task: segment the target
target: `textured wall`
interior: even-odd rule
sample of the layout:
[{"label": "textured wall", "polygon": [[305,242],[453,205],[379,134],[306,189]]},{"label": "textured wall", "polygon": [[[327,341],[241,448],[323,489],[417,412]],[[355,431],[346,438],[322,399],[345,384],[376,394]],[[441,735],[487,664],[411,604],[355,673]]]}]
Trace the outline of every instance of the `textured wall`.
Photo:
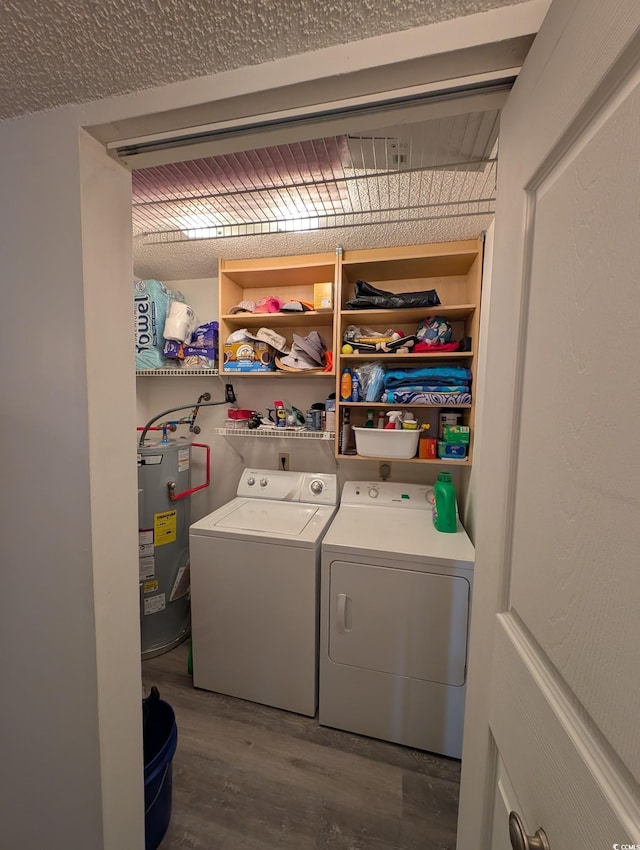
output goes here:
[{"label": "textured wall", "polygon": [[338,0],[290,0],[286,3],[267,0],[201,0],[95,0],[5,0],[0,5],[0,120],[71,103],[80,103],[255,64],[352,41],[429,24],[521,2],[523,0]]},{"label": "textured wall", "polygon": [[254,258],[333,251],[338,243],[346,249],[353,250],[477,238],[491,223],[493,215],[466,217],[382,225],[374,224],[366,226],[264,236],[256,236],[145,245],[142,237],[134,237],[134,267],[136,275],[142,278],[156,278],[161,280],[203,278],[217,275],[219,257],[230,259]]}]

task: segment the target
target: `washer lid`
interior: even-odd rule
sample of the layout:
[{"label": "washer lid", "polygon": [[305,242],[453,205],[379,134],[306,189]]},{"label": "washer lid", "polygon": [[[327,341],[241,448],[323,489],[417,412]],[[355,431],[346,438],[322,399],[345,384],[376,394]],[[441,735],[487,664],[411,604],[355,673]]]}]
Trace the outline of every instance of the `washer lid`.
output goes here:
[{"label": "washer lid", "polygon": [[299,503],[273,502],[255,500],[251,499],[244,502],[216,522],[215,527],[223,529],[233,529],[247,531],[269,532],[274,536],[299,536],[313,518],[318,510],[316,506]]},{"label": "washer lid", "polygon": [[335,506],[323,506],[294,502],[286,502],[252,499],[236,498],[190,526],[190,535],[213,537],[228,537],[240,540],[260,540],[266,543],[304,547],[314,546],[322,537],[336,510]]}]

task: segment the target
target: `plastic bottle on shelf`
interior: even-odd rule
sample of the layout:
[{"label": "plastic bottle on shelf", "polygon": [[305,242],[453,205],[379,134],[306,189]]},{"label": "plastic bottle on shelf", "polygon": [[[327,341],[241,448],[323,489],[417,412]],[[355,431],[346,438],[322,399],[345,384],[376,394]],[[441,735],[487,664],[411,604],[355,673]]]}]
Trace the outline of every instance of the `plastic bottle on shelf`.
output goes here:
[{"label": "plastic bottle on shelf", "polygon": [[384,429],[385,427],[385,414],[383,411],[379,411],[378,414],[378,421],[377,425],[378,429]]},{"label": "plastic bottle on shelf", "polygon": [[374,428],[374,413],[373,409],[368,409],[367,412],[367,417],[364,428],[365,427],[370,428]]},{"label": "plastic bottle on shelf", "polygon": [[352,374],[351,369],[345,368],[341,376],[340,391],[340,401],[349,402],[352,400]]},{"label": "plastic bottle on shelf", "polygon": [[287,413],[284,407],[284,404],[282,400],[274,400],[275,416],[275,421],[276,427],[283,428],[287,427]]},{"label": "plastic bottle on shelf", "polygon": [[353,369],[351,377],[351,402],[358,402],[362,400],[361,393],[361,386],[359,378],[355,369],[354,371]]},{"label": "plastic bottle on shelf", "polygon": [[457,514],[455,489],[450,472],[439,472],[437,481],[434,486],[434,495],[435,501],[433,513],[433,522],[437,531],[448,533],[455,533],[457,530]]},{"label": "plastic bottle on shelf", "polygon": [[404,416],[404,412],[402,411],[393,410],[385,413],[389,420],[385,428],[389,430],[393,429],[398,430],[402,430],[402,423]]}]

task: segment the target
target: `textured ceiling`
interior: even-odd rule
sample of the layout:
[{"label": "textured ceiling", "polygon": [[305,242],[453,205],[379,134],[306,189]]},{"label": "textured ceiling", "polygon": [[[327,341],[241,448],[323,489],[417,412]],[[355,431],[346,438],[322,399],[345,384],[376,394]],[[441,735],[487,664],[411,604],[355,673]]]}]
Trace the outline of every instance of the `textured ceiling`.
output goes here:
[{"label": "textured ceiling", "polygon": [[281,58],[336,45],[514,4],[521,0],[316,0],[136,0],[9,0],[0,0],[0,120],[72,103],[85,102]]},{"label": "textured ceiling", "polygon": [[[0,0],[0,120],[74,103],[86,102],[265,62],[341,44],[512,5],[525,0],[303,0],[99,0]],[[218,257],[240,258],[332,251],[338,243],[350,249],[474,238],[489,225],[492,215],[475,216],[304,232],[150,245],[134,236],[134,268],[136,276],[168,280],[217,276]]]},{"label": "textured ceiling", "polygon": [[337,245],[342,245],[345,250],[351,250],[460,240],[477,238],[491,223],[493,214],[459,218],[449,218],[379,225],[375,224],[354,227],[302,232],[145,245],[142,238],[134,237],[134,269],[136,276],[144,279],[177,280],[218,277],[218,258],[243,259],[334,251]]}]

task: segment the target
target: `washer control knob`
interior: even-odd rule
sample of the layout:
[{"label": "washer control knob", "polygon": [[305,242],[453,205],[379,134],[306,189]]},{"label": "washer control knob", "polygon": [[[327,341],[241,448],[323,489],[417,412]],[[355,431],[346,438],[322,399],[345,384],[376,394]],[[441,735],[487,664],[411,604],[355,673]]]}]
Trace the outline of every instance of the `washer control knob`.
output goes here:
[{"label": "washer control knob", "polygon": [[373,487],[370,487],[368,491],[370,497],[373,498],[377,498],[379,494],[379,492],[377,488]]},{"label": "washer control knob", "polygon": [[264,478],[264,477],[260,479],[260,483],[259,481],[261,487],[266,487],[268,482],[267,478]]},{"label": "washer control knob", "polygon": [[310,484],[310,488],[311,492],[315,495],[319,495],[323,492],[324,486],[322,481],[318,479],[313,479]]},{"label": "washer control knob", "polygon": [[247,479],[247,482],[248,486],[253,486],[255,483],[255,478],[253,477],[251,477]]}]

